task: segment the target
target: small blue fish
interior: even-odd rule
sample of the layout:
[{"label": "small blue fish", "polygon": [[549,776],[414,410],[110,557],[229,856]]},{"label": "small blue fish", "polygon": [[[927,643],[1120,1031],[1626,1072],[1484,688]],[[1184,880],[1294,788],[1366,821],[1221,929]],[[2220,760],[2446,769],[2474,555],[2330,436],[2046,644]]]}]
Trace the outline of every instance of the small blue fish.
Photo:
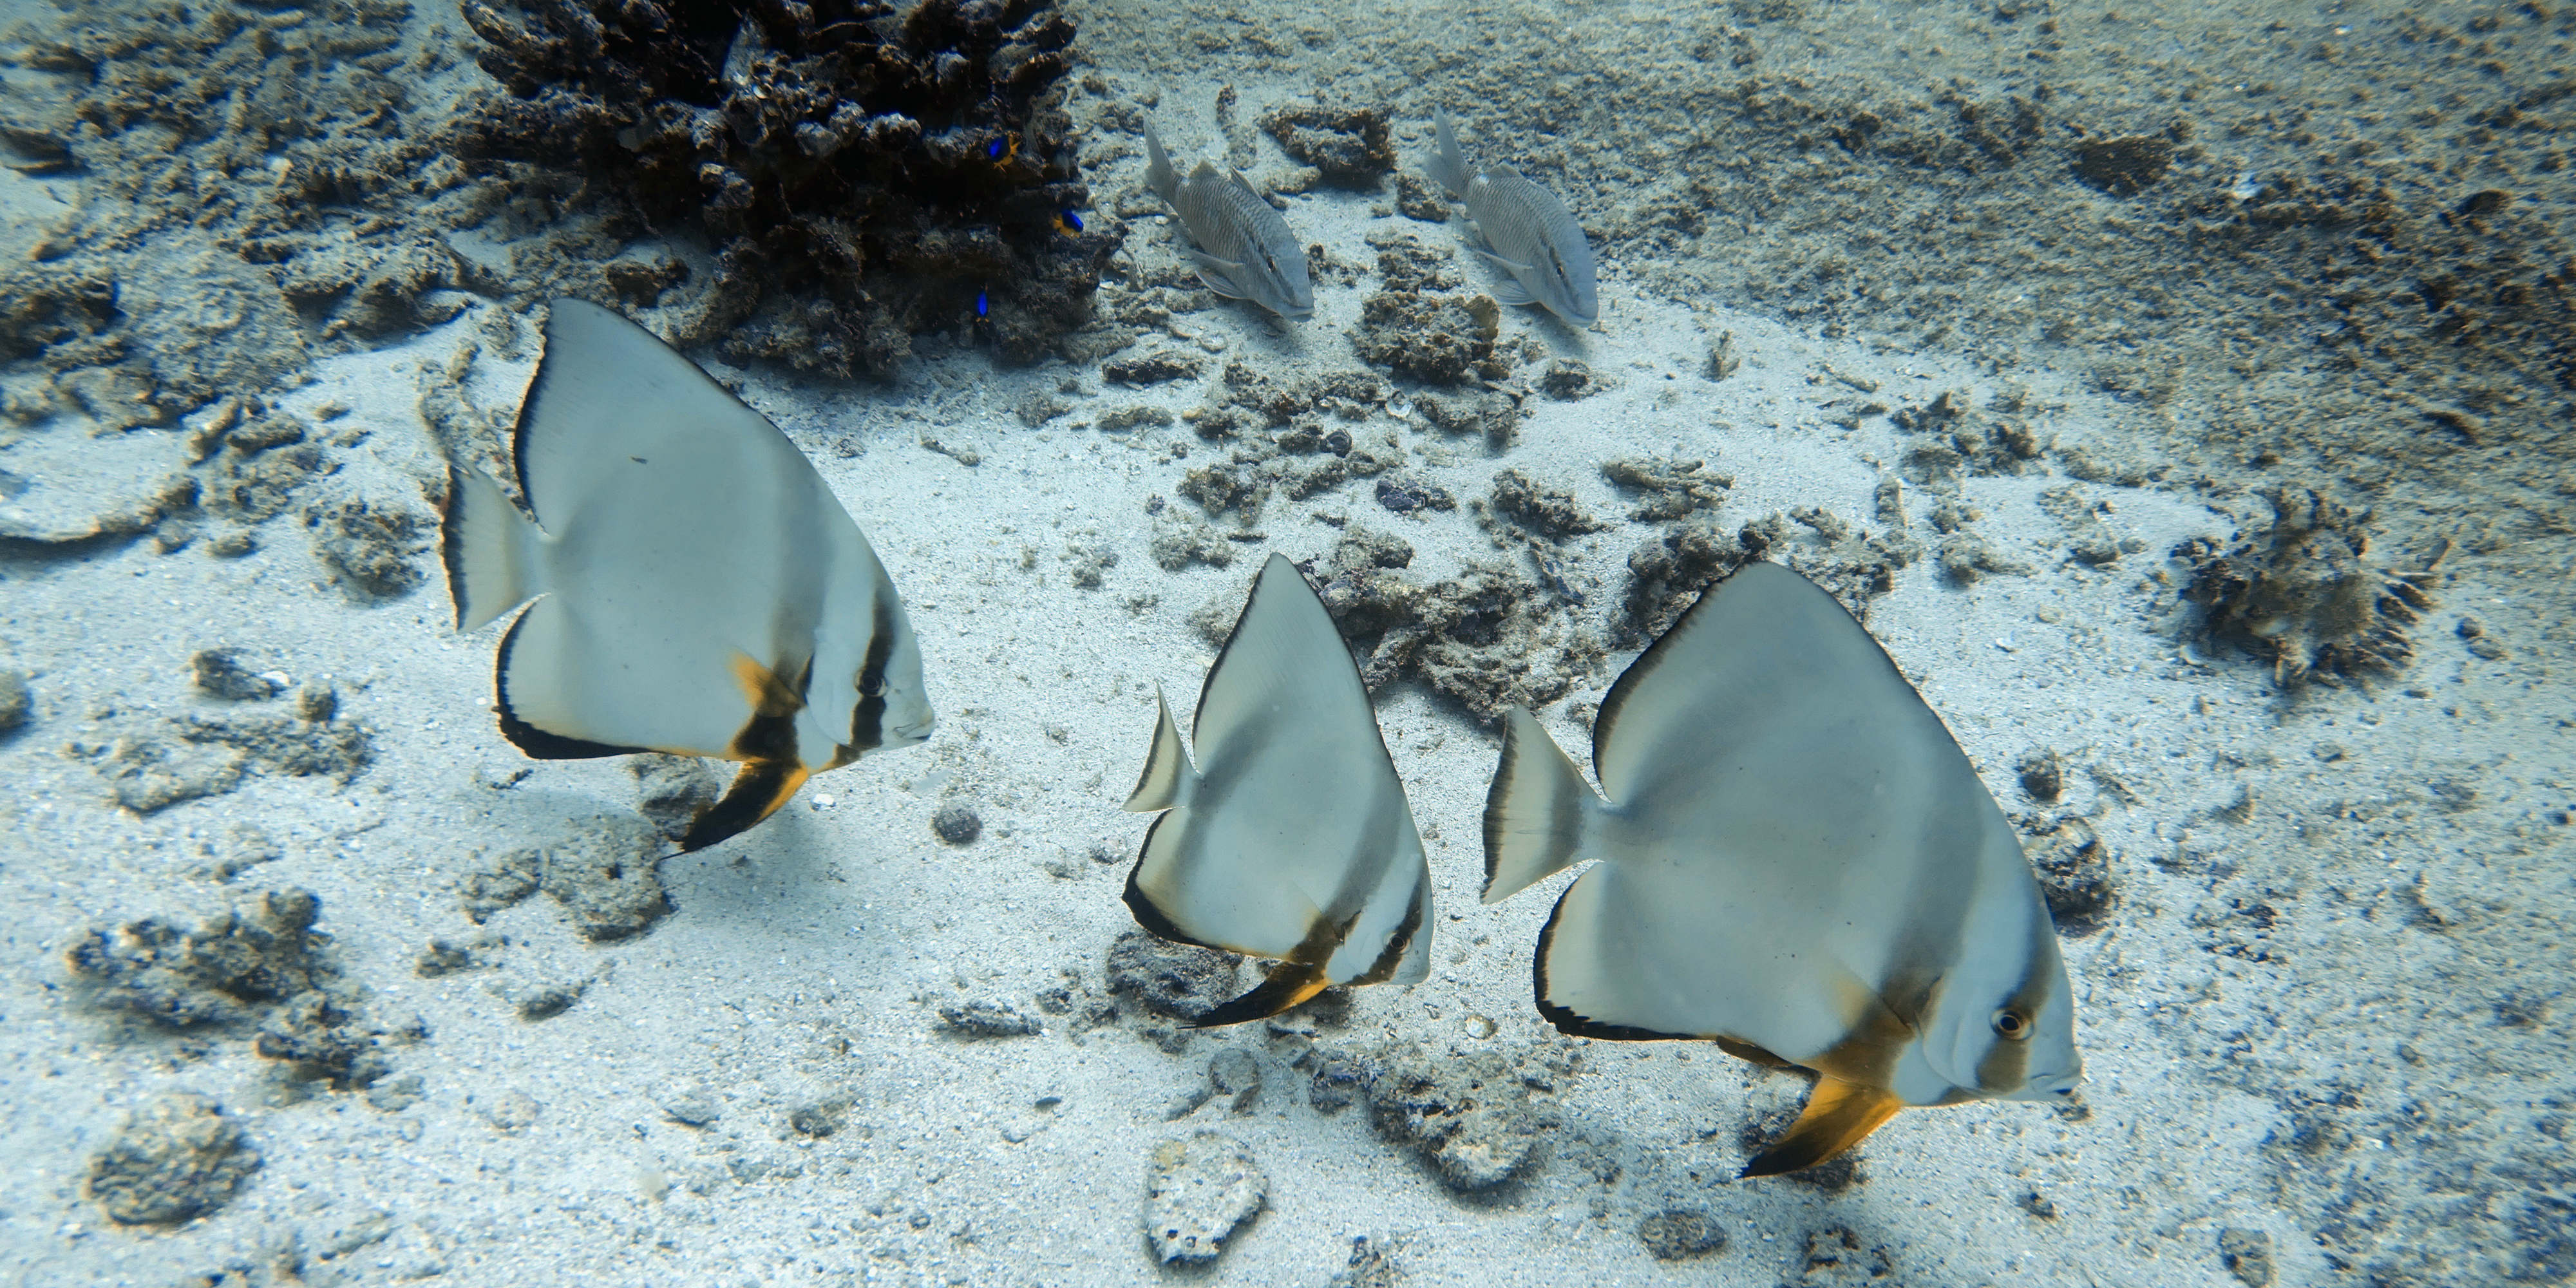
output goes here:
[{"label": "small blue fish", "polygon": [[1068,209],[1059,213],[1058,220],[1060,229],[1068,233],[1081,233],[1084,229],[1084,223],[1076,211]]},{"label": "small blue fish", "polygon": [[975,305],[976,313],[979,319],[988,316],[989,305],[987,292],[979,290]]},{"label": "small blue fish", "polygon": [[988,159],[998,162],[1004,160],[1014,150],[1007,135],[994,138],[988,145],[987,150]]}]

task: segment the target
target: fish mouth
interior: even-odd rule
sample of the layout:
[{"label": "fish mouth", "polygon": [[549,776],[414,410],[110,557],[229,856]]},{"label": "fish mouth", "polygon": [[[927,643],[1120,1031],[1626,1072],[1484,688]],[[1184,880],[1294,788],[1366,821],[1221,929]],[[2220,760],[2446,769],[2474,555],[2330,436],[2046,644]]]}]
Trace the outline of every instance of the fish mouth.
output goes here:
[{"label": "fish mouth", "polygon": [[2053,1101],[2073,1095],[2081,1075],[2069,1072],[2040,1074],[2027,1079],[2022,1089],[2009,1098],[2038,1101]]},{"label": "fish mouth", "polygon": [[927,717],[914,723],[892,727],[886,731],[885,744],[889,746],[917,744],[926,740],[935,728],[937,723],[935,717]]}]

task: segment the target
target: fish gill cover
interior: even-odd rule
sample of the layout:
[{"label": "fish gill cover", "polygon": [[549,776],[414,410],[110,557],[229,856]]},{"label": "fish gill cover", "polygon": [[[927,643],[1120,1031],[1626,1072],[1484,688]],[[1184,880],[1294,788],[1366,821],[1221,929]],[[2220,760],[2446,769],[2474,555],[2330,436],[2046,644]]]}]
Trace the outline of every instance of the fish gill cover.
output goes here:
[{"label": "fish gill cover", "polygon": [[702,235],[715,253],[717,275],[698,334],[723,337],[735,356],[777,359],[836,374],[884,374],[911,351],[911,334],[967,325],[1009,359],[1030,360],[1089,319],[1102,265],[1119,241],[1115,228],[1084,230],[1060,216],[1088,206],[1070,123],[1055,92],[1077,27],[1047,0],[928,0],[910,7],[884,3],[684,0],[524,0],[508,8],[467,2],[464,16],[485,43],[477,58],[506,91],[485,96],[459,128],[459,151],[485,162],[525,162],[597,176],[665,232]]}]

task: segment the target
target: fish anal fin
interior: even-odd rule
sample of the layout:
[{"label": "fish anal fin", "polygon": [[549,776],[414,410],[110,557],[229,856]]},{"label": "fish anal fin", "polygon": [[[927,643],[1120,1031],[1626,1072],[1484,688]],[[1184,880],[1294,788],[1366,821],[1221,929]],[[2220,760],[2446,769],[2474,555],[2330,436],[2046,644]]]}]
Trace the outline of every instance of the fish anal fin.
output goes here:
[{"label": "fish anal fin", "polygon": [[1158,720],[1157,729],[1148,758],[1136,786],[1123,807],[1128,812],[1156,812],[1177,807],[1185,802],[1195,784],[1197,775],[1190,763],[1168,701],[1157,685]]},{"label": "fish anal fin", "polygon": [[1275,967],[1262,984],[1242,995],[1205,1013],[1185,1026],[1192,1029],[1219,1027],[1261,1019],[1282,1013],[1313,998],[1330,986],[1331,982],[1320,965],[1289,961]]},{"label": "fish anal fin", "polygon": [[1793,1063],[1756,1044],[1724,1035],[1717,1035],[1713,1039],[1722,1051],[1739,1059],[1768,1068],[1782,1069],[1796,1067]]},{"label": "fish anal fin", "polygon": [[547,606],[542,602],[513,622],[498,650],[496,668],[496,694],[500,728],[504,737],[524,754],[535,759],[588,759],[645,752],[651,748],[606,743],[540,727],[522,718],[512,700],[510,685],[513,652],[532,615]]},{"label": "fish anal fin", "polygon": [[1801,1114],[1791,1128],[1748,1164],[1740,1176],[1747,1178],[1776,1175],[1816,1165],[1850,1149],[1905,1106],[1905,1102],[1886,1089],[1823,1076],[1818,1079]]},{"label": "fish anal fin", "polygon": [[680,841],[681,852],[694,852],[719,843],[763,821],[784,805],[811,775],[796,761],[763,760],[746,763],[723,798],[698,814]]}]

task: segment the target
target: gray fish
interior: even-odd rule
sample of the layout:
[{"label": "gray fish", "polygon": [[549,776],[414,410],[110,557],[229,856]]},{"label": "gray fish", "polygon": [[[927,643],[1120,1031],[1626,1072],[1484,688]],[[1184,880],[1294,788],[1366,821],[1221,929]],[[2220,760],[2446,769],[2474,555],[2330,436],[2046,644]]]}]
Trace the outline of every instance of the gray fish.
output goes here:
[{"label": "gray fish", "polygon": [[1501,163],[1472,168],[1456,141],[1450,116],[1441,108],[1434,116],[1438,151],[1432,162],[1433,175],[1455,199],[1462,200],[1488,248],[1472,248],[1478,256],[1510,275],[1512,281],[1491,291],[1497,300],[1512,305],[1539,304],[1578,327],[1590,327],[1598,318],[1596,272],[1591,250],[1579,224],[1555,195]]},{"label": "gray fish", "polygon": [[1143,127],[1149,155],[1148,183],[1175,211],[1196,248],[1185,250],[1203,283],[1220,295],[1248,300],[1293,321],[1312,316],[1313,296],[1306,255],[1280,214],[1236,172],[1221,173],[1203,159],[1186,179],[1178,177],[1150,123]]},{"label": "gray fish", "polygon": [[695,819],[681,845],[700,850],[754,825],[781,807],[807,778],[873,751],[922,742],[935,721],[923,687],[919,649],[894,585],[860,530],[810,463],[781,431],[652,334],[613,312],[578,300],[556,300],[545,326],[545,348],[514,430],[515,465],[530,517],[482,473],[450,468],[443,549],[459,630],[474,630],[535,599],[503,636],[496,661],[501,733],[532,758],[570,759],[655,751],[744,762],[729,793]]},{"label": "gray fish", "polygon": [[1585,859],[1600,859],[1564,892],[1538,942],[1536,1004],[1565,1033],[1611,1039],[1710,1039],[1744,1060],[1803,1066],[1820,1074],[1801,1118],[1745,1171],[1764,1176],[1812,1165],[1851,1147],[1900,1109],[1988,1098],[2051,1101],[2070,1094],[2080,1073],[2069,986],[2051,920],[2015,833],[1944,726],[1868,634],[1831,596],[1784,566],[1755,562],[1712,589],[1628,669],[1603,701],[1594,725],[1594,762],[1605,803],[1527,711],[1512,709],[1485,817],[1488,904]]},{"label": "gray fish", "polygon": [[1161,701],[1153,749],[1126,810],[1162,813],[1148,834],[1124,898],[1139,924],[1163,938],[1282,960],[1263,984],[1196,1020],[1197,1027],[1238,1023],[1279,1013],[1334,985],[1421,981],[1428,973],[1430,883],[1420,837],[1349,649],[1321,601],[1291,562],[1274,553],[1259,576],[1231,636],[1205,679],[1192,729],[1199,760],[1193,768],[1168,704]]}]

